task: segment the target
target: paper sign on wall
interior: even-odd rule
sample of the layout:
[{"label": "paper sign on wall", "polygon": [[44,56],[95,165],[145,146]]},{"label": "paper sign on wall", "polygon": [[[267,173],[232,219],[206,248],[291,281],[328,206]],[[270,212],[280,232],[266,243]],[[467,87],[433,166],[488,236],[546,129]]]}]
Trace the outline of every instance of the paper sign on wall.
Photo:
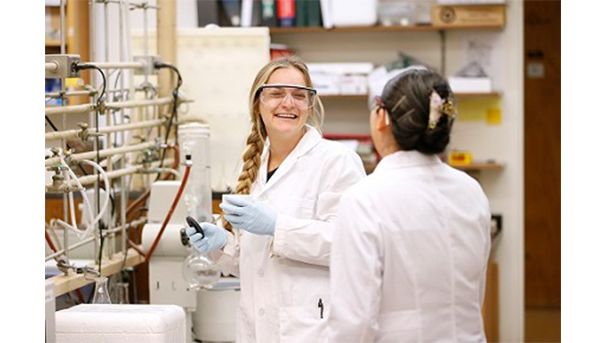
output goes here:
[{"label": "paper sign on wall", "polygon": [[500,125],[502,120],[501,111],[499,108],[490,108],[486,110],[486,123],[490,125]]}]

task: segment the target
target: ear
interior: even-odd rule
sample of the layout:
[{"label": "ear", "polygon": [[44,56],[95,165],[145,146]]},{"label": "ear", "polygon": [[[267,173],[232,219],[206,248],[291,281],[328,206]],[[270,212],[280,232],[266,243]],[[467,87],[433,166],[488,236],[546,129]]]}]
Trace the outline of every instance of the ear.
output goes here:
[{"label": "ear", "polygon": [[389,116],[384,108],[378,108],[377,111],[378,118],[377,123],[377,130],[379,131],[383,131],[390,128],[390,120]]}]

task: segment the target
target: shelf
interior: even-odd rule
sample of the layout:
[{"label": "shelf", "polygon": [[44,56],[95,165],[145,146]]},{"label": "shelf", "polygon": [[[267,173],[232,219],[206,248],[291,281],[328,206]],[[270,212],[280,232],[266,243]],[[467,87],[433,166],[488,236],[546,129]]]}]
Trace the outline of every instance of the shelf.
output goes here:
[{"label": "shelf", "polygon": [[320,98],[323,99],[367,99],[369,95],[365,94],[329,94],[325,95],[319,94]]},{"label": "shelf", "polygon": [[407,32],[450,31],[473,30],[499,30],[504,27],[488,26],[477,26],[473,27],[449,28],[438,27],[429,25],[409,26],[376,26],[363,26],[341,27],[337,27],[328,29],[321,27],[270,27],[270,34],[291,33],[320,33],[343,32]]},{"label": "shelf", "polygon": [[502,95],[498,92],[490,92],[488,93],[455,93],[455,96],[459,98],[498,98]]},{"label": "shelf", "polygon": [[471,171],[492,170],[500,170],[504,168],[504,165],[497,163],[471,163],[473,164],[465,165],[456,165],[450,164],[450,166],[459,170],[466,171]]},{"label": "shelf", "polygon": [[[455,93],[455,96],[459,98],[497,98],[502,95],[498,92],[491,92],[489,93]],[[368,94],[357,94],[349,95],[335,94],[325,95],[319,94],[321,99],[368,99]]]},{"label": "shelf", "polygon": [[45,46],[48,47],[59,47],[61,46],[61,42],[60,39],[57,39],[45,38]]},{"label": "shelf", "polygon": [[[469,172],[488,170],[501,170],[504,168],[504,164],[495,163],[474,163],[467,165],[454,165],[448,164],[454,168],[462,171]],[[364,163],[365,169],[368,175],[373,172],[377,164],[373,163]]]}]

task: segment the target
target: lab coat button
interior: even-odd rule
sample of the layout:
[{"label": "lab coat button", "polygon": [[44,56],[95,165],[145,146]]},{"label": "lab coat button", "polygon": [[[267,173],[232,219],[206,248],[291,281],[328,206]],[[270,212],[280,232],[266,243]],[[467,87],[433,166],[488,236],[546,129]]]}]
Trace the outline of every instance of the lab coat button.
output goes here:
[{"label": "lab coat button", "polygon": [[265,311],[263,310],[265,309],[259,309],[258,313],[260,317],[261,316],[264,316]]},{"label": "lab coat button", "polygon": [[258,271],[258,275],[259,277],[263,277],[264,275],[264,270],[262,269]]},{"label": "lab coat button", "polygon": [[263,194],[264,195],[259,196],[259,200],[264,201],[268,200],[267,199],[267,195]]}]

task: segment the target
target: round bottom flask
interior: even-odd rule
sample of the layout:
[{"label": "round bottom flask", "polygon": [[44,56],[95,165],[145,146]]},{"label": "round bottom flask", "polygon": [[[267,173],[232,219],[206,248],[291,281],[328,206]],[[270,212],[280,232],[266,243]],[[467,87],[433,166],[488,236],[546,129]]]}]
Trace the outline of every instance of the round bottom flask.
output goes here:
[{"label": "round bottom flask", "polygon": [[210,289],[218,282],[221,275],[220,269],[211,261],[203,255],[192,249],[192,253],[183,261],[183,275],[190,288],[195,289]]}]

